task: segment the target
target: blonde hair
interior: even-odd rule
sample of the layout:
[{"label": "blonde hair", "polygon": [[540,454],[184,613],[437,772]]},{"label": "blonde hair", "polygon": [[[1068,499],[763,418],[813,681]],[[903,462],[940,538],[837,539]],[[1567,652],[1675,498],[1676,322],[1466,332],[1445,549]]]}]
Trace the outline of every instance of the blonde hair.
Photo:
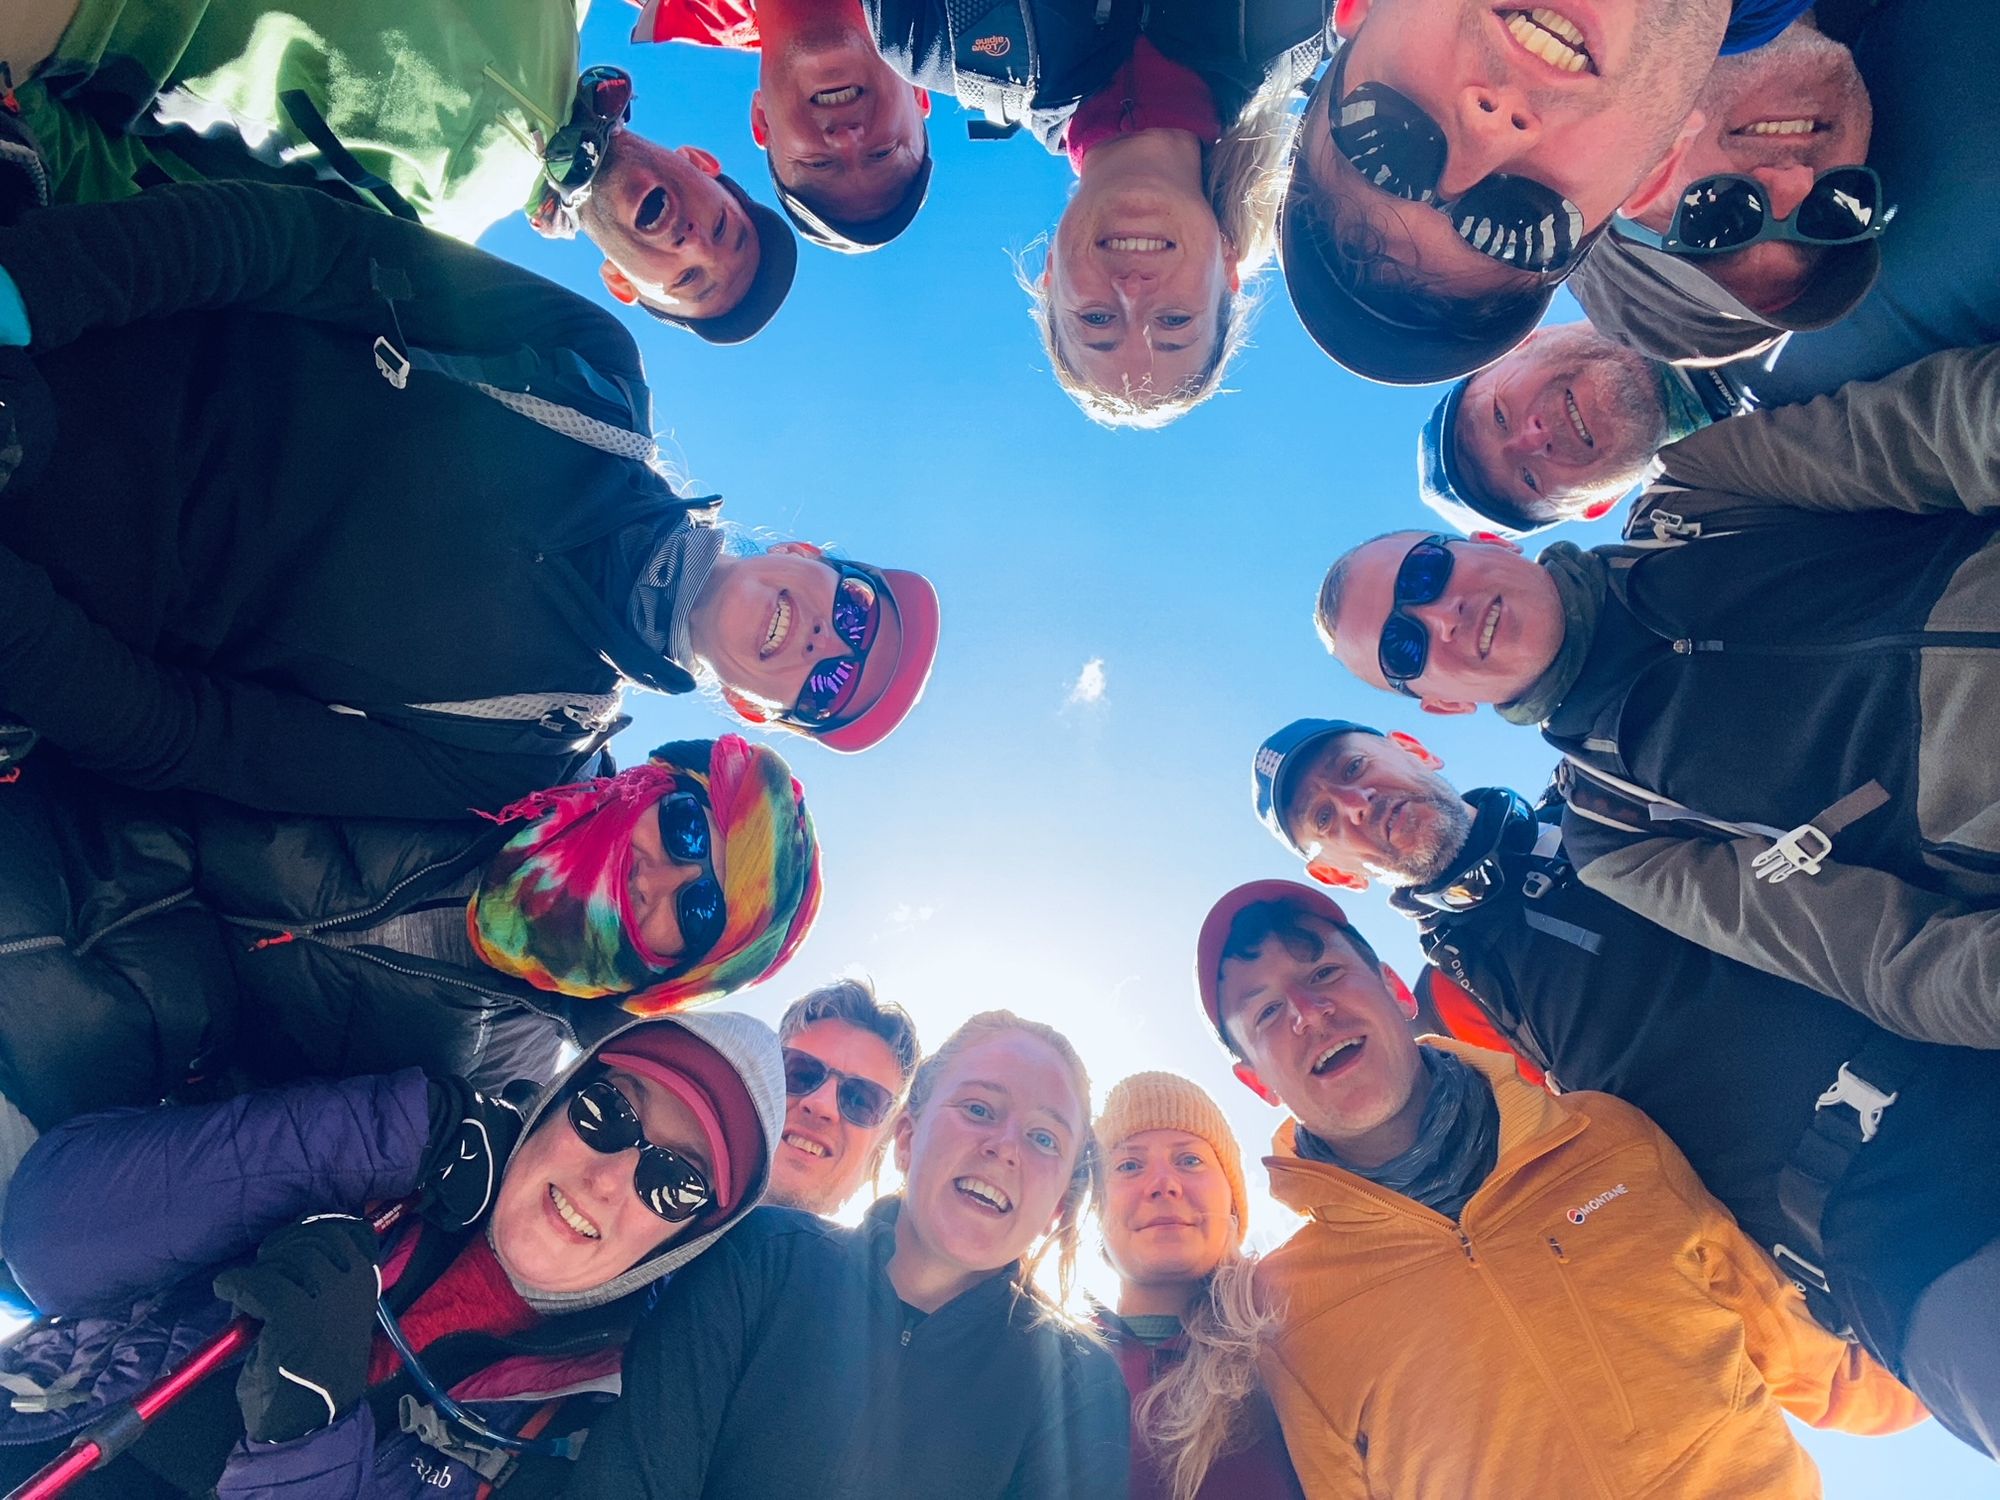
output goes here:
[{"label": "blonde hair", "polygon": [[[1286,76],[1273,79],[1255,94],[1217,143],[1203,150],[1203,177],[1208,200],[1227,243],[1235,248],[1235,270],[1243,289],[1224,292],[1218,304],[1216,344],[1210,359],[1193,379],[1171,390],[1103,391],[1089,384],[1065,358],[1042,282],[1028,271],[1023,254],[1015,257],[1016,279],[1029,296],[1029,312],[1058,384],[1092,421],[1109,428],[1159,429],[1220,392],[1223,373],[1247,341],[1260,296],[1249,285],[1275,252],[1277,219],[1286,189],[1297,86]],[[1044,264],[1053,237],[1043,236]]]},{"label": "blonde hair", "polygon": [[[1054,1028],[1003,1009],[980,1013],[967,1020],[919,1065],[911,1081],[904,1110],[914,1122],[928,1106],[939,1077],[952,1058],[969,1047],[1013,1031],[1023,1033],[1046,1044],[1063,1062],[1086,1117],[1078,1122],[1078,1147],[1054,1229],[1024,1259],[1016,1293],[1034,1299],[1044,1310],[1066,1318],[1075,1291],[1075,1272],[1096,1166],[1096,1147],[1087,1116],[1092,1095],[1086,1067],[1070,1041]],[[1052,1247],[1056,1254],[1057,1298],[1052,1305],[1033,1283]]]},{"label": "blonde hair", "polygon": [[1255,1257],[1231,1249],[1200,1287],[1183,1322],[1188,1354],[1135,1402],[1132,1417],[1135,1430],[1161,1458],[1173,1500],[1193,1500],[1215,1462],[1248,1438],[1247,1404],[1262,1391],[1256,1357],[1280,1316],[1261,1301],[1254,1284]]}]

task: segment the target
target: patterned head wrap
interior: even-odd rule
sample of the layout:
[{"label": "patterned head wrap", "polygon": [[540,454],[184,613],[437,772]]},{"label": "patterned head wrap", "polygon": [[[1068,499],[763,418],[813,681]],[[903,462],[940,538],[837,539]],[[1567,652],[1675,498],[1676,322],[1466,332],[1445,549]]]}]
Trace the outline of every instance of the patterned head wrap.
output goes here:
[{"label": "patterned head wrap", "polygon": [[[619,774],[535,793],[500,812],[495,821],[531,820],[492,859],[468,905],[468,929],[474,948],[489,966],[545,989],[584,999],[617,994],[626,1010],[649,1016],[717,998],[767,977],[791,957],[816,917],[821,894],[819,851],[800,785],[777,753],[733,735],[714,741],[682,741],[656,749],[649,762]],[[728,917],[716,946],[685,968],[649,964],[632,924],[626,898],[632,829],[669,793],[689,788],[707,793]]]}]

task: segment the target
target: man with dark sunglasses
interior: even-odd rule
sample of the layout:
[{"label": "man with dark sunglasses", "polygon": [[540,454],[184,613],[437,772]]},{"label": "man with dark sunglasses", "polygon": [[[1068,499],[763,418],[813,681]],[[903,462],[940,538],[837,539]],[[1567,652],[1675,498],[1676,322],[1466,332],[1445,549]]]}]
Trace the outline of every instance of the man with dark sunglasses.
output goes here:
[{"label": "man with dark sunglasses", "polygon": [[1666,477],[1642,494],[1629,542],[1585,550],[1555,542],[1531,563],[1512,542],[1399,533],[1365,543],[1336,562],[1322,587],[1316,621],[1331,651],[1361,679],[1414,696],[1427,713],[1456,714],[1490,702],[1511,722],[1536,725],[1566,759],[1558,781],[1572,796],[1564,840],[1584,882],[1685,938],[1838,999],[1897,1034],[1951,1045],[2000,1046],[1994,868],[2000,865],[2000,765],[1991,754],[1991,705],[2000,698],[2000,545],[1991,516],[2000,487],[2000,347],[1969,361],[1937,355],[1886,383],[1898,399],[1869,404],[1870,388],[1720,423],[1678,446]]},{"label": "man with dark sunglasses", "polygon": [[[1672,189],[1628,226],[1615,226],[1571,285],[1587,314],[1605,333],[1653,358],[1710,363],[1742,355],[1747,381],[1766,405],[1807,400],[1854,380],[1878,379],[1938,349],[2000,340],[2000,247],[1991,194],[1977,188],[1991,179],[1990,126],[2000,115],[2000,35],[1981,12],[1942,0],[1877,0],[1816,9],[1819,32],[1798,22],[1769,48],[1719,64],[1698,106],[1708,121],[1676,168]],[[1806,230],[1812,207],[1793,209],[1809,191],[1825,196],[1830,172],[1865,162],[1881,184],[1881,204],[1896,211],[1885,233],[1842,244],[1777,237],[1726,254],[1694,255],[1659,247],[1676,203],[1699,181],[1727,174],[1751,177],[1766,193],[1761,219],[1772,227],[1796,212],[1790,230]]]},{"label": "man with dark sunglasses", "polygon": [[778,1027],[785,1065],[787,1114],[774,1165],[770,1201],[820,1215],[836,1212],[878,1168],[888,1141],[890,1124],[917,1065],[919,1053],[913,1020],[900,1006],[878,1000],[868,980],[852,977],[821,986],[789,1005]]},{"label": "man with dark sunglasses", "polygon": [[1476,0],[1338,0],[1330,23],[1346,43],[1316,87],[1302,121],[1279,228],[1287,288],[1307,330],[1326,353],[1355,372],[1386,383],[1421,384],[1467,374],[1513,346],[1535,323],[1616,209],[1646,206],[1660,191],[1696,127],[1688,114],[1718,51],[1757,47],[1806,7],[1802,0],[1628,0],[1571,14],[1563,7],[1493,8]]}]

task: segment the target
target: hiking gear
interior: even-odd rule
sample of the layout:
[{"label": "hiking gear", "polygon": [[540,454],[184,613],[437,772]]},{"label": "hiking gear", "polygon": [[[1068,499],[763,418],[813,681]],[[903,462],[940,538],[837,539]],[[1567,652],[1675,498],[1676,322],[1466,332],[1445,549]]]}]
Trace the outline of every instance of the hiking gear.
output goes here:
[{"label": "hiking gear", "polygon": [[1237,886],[1216,901],[1203,921],[1197,941],[1195,982],[1203,1010],[1225,1048],[1238,1055],[1224,1028],[1219,999],[1220,967],[1230,931],[1237,916],[1251,906],[1274,902],[1293,906],[1306,915],[1316,916],[1334,924],[1361,955],[1372,960],[1375,952],[1362,935],[1347,920],[1341,908],[1318,889],[1290,880],[1261,880]]},{"label": "hiking gear", "polygon": [[866,653],[829,662],[814,670],[794,707],[777,716],[799,727],[830,749],[854,754],[880,743],[905,719],[923,695],[935,661],[940,629],[939,601],[935,588],[923,575],[903,570],[867,568],[828,560],[840,575],[835,602],[835,629],[852,645],[848,632],[865,637],[872,648],[882,594],[897,618],[901,633],[898,651],[870,705],[845,721],[841,717],[868,677]]},{"label": "hiking gear", "polygon": [[896,1103],[896,1095],[873,1080],[834,1069],[815,1055],[787,1046],[783,1051],[786,1094],[793,1098],[807,1097],[817,1092],[830,1077],[836,1081],[836,1101],[839,1115],[860,1129],[874,1129],[886,1119]]},{"label": "hiking gear", "polygon": [[1591,241],[1581,211],[1563,195],[1531,178],[1494,173],[1452,198],[1441,197],[1438,188],[1447,168],[1448,140],[1443,127],[1418,103],[1387,84],[1371,81],[1345,92],[1345,69],[1351,49],[1342,47],[1335,61],[1328,122],[1332,143],[1369,187],[1390,197],[1433,209],[1448,218],[1460,239],[1482,255],[1519,271],[1559,275],[1573,267]]},{"label": "hiking gear", "polygon": [[1770,210],[1765,186],[1753,177],[1729,172],[1697,179],[1684,189],[1662,240],[1662,248],[1681,255],[1698,256],[1727,253],[1772,240],[1819,246],[1845,245],[1880,235],[1894,216],[1894,206],[1885,205],[1880,177],[1866,165],[1835,167],[1818,174],[1811,189],[1790,214],[1778,218]]},{"label": "hiking gear", "polygon": [[[470,901],[468,921],[473,944],[483,961],[540,989],[586,997],[619,994],[625,1008],[644,1014],[714,998],[776,970],[791,956],[817,913],[820,892],[819,855],[801,788],[777,753],[730,734],[714,742],[678,742],[655,751],[655,759],[614,776],[532,794],[500,812],[498,822],[530,821],[494,855]],[[628,882],[631,832],[638,819],[656,817],[655,804],[676,791],[706,799],[712,832],[723,848],[720,931],[699,910],[714,879],[695,882],[690,903],[677,908],[706,948],[661,964],[650,959],[631,919]],[[684,851],[693,848],[693,829],[676,816],[672,838]]]},{"label": "hiking gear", "polygon": [[880,619],[880,605],[876,583],[868,574],[836,560],[826,559],[836,574],[831,620],[835,635],[850,648],[852,655],[822,660],[809,671],[794,705],[781,717],[810,730],[844,715],[861,680]]},{"label": "hiking gear", "polygon": [[1350,732],[1381,736],[1383,732],[1370,726],[1344,720],[1299,719],[1268,736],[1253,756],[1252,773],[1253,810],[1261,823],[1286,847],[1302,858],[1311,858],[1311,853],[1293,842],[1283,825],[1282,814],[1286,798],[1286,772],[1306,765],[1310,753],[1334,738]]},{"label": "hiking gear", "polygon": [[[1862,1433],[1897,1431],[1921,1419],[1922,1407],[1857,1348],[1816,1326],[1791,1286],[1705,1190],[1673,1145],[1638,1110],[1604,1093],[1549,1094],[1516,1078],[1510,1059],[1463,1044],[1426,1039],[1479,1072],[1491,1087],[1500,1117],[1498,1162],[1457,1223],[1338,1167],[1300,1158],[1293,1120],[1280,1127],[1267,1163],[1274,1197],[1311,1220],[1259,1263],[1259,1287],[1285,1312],[1260,1365],[1297,1465],[1339,1492],[1386,1495],[1477,1493],[1495,1461],[1494,1434],[1504,1434],[1510,1490],[1612,1500],[1666,1487],[1691,1493],[1807,1497],[1820,1492],[1819,1474],[1788,1428],[1779,1406],[1815,1425]],[[1343,1338],[1326,1339],[1327,1317],[1337,1309]]]},{"label": "hiking gear", "polygon": [[289,0],[277,11],[254,0],[172,0],[137,11],[120,0],[84,0],[49,62],[19,92],[23,116],[41,139],[58,203],[130,198],[154,183],[226,176],[329,185],[357,201],[417,220],[468,243],[530,203],[540,178],[540,144],[556,135],[571,111],[585,0],[499,0],[470,9],[407,14],[399,6],[334,0]]},{"label": "hiking gear", "polygon": [[255,1442],[288,1442],[331,1424],[363,1394],[374,1308],[381,1291],[374,1230],[363,1220],[349,1215],[317,1215],[264,1238],[253,1266],[225,1271],[215,1278],[215,1294],[263,1325],[236,1386],[247,1433]]},{"label": "hiking gear", "polygon": [[1230,1189],[1230,1211],[1235,1224],[1228,1243],[1240,1247],[1247,1232],[1249,1203],[1239,1145],[1221,1109],[1207,1092],[1186,1077],[1168,1072],[1152,1071],[1130,1075],[1113,1086],[1093,1127],[1103,1171],[1112,1171],[1111,1154],[1120,1143],[1145,1130],[1173,1130],[1197,1137],[1210,1146]]},{"label": "hiking gear", "polygon": [[615,1084],[604,1079],[585,1086],[569,1100],[568,1121],[584,1144],[601,1153],[613,1155],[636,1146],[639,1152],[634,1172],[634,1191],[650,1211],[670,1224],[681,1224],[707,1208],[715,1196],[701,1170],[676,1151],[648,1142],[635,1110]]},{"label": "hiking gear", "polygon": [[1435,602],[1447,585],[1454,565],[1447,537],[1434,533],[1411,546],[1400,563],[1394,580],[1391,611],[1385,620],[1378,639],[1378,667],[1390,687],[1406,696],[1416,697],[1407,684],[1426,670],[1430,639],[1427,625],[1406,612],[1407,607]]},{"label": "hiking gear", "polygon": [[[624,1401],[596,1425],[564,1500],[672,1493],[698,1471],[708,1500],[738,1500],[800,1494],[1092,1500],[1126,1494],[1128,1400],[1112,1359],[1093,1341],[1045,1313],[1039,1298],[1016,1287],[1017,1266],[1002,1267],[927,1315],[901,1302],[888,1276],[900,1201],[890,1197],[869,1208],[860,1227],[842,1227],[798,1211],[765,1206],[750,1215],[717,1249],[669,1281],[629,1352]],[[801,1369],[820,1371],[816,1419],[772,1440],[774,1414],[796,1406]]]},{"label": "hiking gear", "polygon": [[513,1086],[497,1097],[480,1093],[460,1078],[433,1078],[429,1085],[430,1138],[417,1186],[419,1214],[448,1232],[459,1232],[483,1221],[498,1189],[502,1170],[522,1134],[522,1108],[538,1089],[535,1085]]},{"label": "hiking gear", "polygon": [[[1215,1458],[1192,1500],[1303,1500],[1303,1490],[1290,1462],[1270,1399],[1258,1384],[1243,1397],[1231,1444]],[[1105,1307],[1093,1312],[1092,1322],[1119,1364],[1133,1406],[1187,1357],[1191,1345],[1178,1318],[1121,1317]],[[1172,1458],[1135,1423],[1132,1435],[1130,1500],[1172,1500]],[[1147,1324],[1170,1324],[1157,1339]]]}]

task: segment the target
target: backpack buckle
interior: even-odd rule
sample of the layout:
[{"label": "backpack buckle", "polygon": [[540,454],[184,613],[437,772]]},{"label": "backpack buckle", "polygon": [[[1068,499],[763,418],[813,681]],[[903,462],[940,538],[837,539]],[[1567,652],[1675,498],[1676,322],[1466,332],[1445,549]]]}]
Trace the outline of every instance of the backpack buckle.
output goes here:
[{"label": "backpack buckle", "polygon": [[1839,1067],[1835,1082],[1819,1096],[1815,1109],[1823,1109],[1844,1104],[1854,1109],[1858,1117],[1862,1141],[1869,1143],[1877,1133],[1883,1112],[1899,1098],[1899,1091],[1886,1094],[1865,1079],[1852,1072],[1848,1063],[1844,1062]]},{"label": "backpack buckle", "polygon": [[384,336],[378,336],[372,347],[375,365],[379,373],[398,391],[406,388],[411,364],[408,358]]},{"label": "backpack buckle", "polygon": [[1817,827],[1809,823],[1800,825],[1774,842],[1770,848],[1757,855],[1752,862],[1754,877],[1774,885],[1780,883],[1797,873],[1816,875],[1832,848],[1831,838]]},{"label": "backpack buckle", "polygon": [[1660,541],[1691,540],[1700,537],[1702,527],[1698,521],[1690,522],[1679,514],[1657,510],[1651,514],[1650,520],[1656,539]]}]

